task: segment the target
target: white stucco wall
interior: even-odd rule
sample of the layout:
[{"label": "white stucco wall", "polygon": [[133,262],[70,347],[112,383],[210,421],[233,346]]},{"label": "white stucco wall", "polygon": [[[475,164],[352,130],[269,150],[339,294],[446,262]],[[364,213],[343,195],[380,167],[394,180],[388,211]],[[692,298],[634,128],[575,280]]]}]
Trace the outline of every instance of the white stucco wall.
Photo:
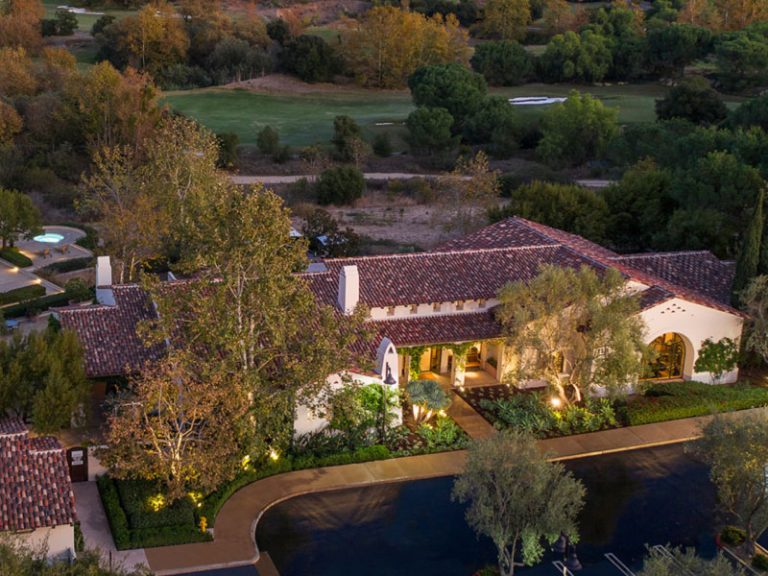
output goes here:
[{"label": "white stucco wall", "polygon": [[[646,342],[649,343],[662,334],[672,332],[680,334],[685,342],[686,346],[684,365],[684,375],[685,379],[712,383],[711,373],[696,373],[693,367],[703,341],[710,337],[714,342],[726,337],[740,342],[743,324],[743,319],[738,316],[676,298],[642,312],[641,315],[647,327]],[[722,383],[734,382],[738,377],[738,369],[723,375]]]},{"label": "white stucco wall", "polygon": [[374,307],[370,309],[370,318],[374,320],[403,319],[430,316],[458,314],[472,312],[478,312],[490,309],[500,302],[496,299],[489,299],[483,302],[476,300],[469,300],[461,301],[461,309],[456,301],[440,302],[439,310],[435,310],[434,303],[420,303],[416,305],[414,313],[411,305],[395,306],[391,316],[389,308]]},{"label": "white stucco wall", "polygon": [[74,527],[71,525],[63,525],[54,527],[37,529],[31,532],[13,533],[12,538],[16,540],[23,546],[32,550],[47,550],[47,554],[50,559],[61,560],[66,560],[73,556],[75,548],[74,543]]},{"label": "white stucco wall", "polygon": [[[294,424],[294,436],[298,436],[309,433],[316,432],[324,428],[328,425],[328,420],[318,412],[305,405],[298,405],[296,409],[296,414]],[[327,380],[333,392],[343,387],[346,383],[353,382],[359,385],[365,385],[374,384],[383,385],[381,379],[376,376],[372,375],[357,374],[353,372],[331,374]],[[399,406],[397,410],[398,416],[396,425],[402,423],[402,412]],[[392,387],[396,390],[399,388],[396,382]],[[393,372],[397,372],[396,367],[393,367]]]}]

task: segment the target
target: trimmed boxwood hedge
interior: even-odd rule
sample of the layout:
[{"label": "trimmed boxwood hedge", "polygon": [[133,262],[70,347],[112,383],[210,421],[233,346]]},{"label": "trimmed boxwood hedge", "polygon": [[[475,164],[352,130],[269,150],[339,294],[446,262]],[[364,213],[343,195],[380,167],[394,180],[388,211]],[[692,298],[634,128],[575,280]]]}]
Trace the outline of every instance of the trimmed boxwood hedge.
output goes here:
[{"label": "trimmed boxwood hedge", "polygon": [[77,258],[52,263],[38,270],[39,273],[44,274],[49,274],[64,273],[83,269],[94,266],[94,258],[89,256]]},{"label": "trimmed boxwood hedge", "polygon": [[35,299],[45,295],[46,289],[42,285],[34,284],[14,289],[7,292],[0,293],[0,306],[7,304],[27,301]]},{"label": "trimmed boxwood hedge", "polygon": [[348,452],[318,458],[313,456],[289,457],[268,464],[257,470],[251,469],[243,472],[204,499],[200,508],[195,509],[190,500],[183,499],[157,512],[153,512],[146,507],[147,498],[156,493],[155,484],[144,481],[127,481],[115,480],[106,475],[97,478],[97,485],[117,549],[144,548],[211,540],[210,534],[199,532],[200,518],[205,517],[210,528],[223,504],[239,489],[257,480],[281,473],[304,469],[364,462],[390,458],[393,454],[384,446],[376,445]]},{"label": "trimmed boxwood hedge", "polygon": [[745,384],[731,386],[727,385],[714,385],[693,381],[673,382],[652,384],[640,395],[630,398],[625,405],[620,407],[619,412],[627,425],[638,425],[685,418],[708,415],[714,412],[724,412],[740,410],[763,406],[768,406],[768,388],[764,388]]},{"label": "trimmed boxwood hedge", "polygon": [[[96,480],[102,502],[109,522],[116,548],[120,550],[136,548],[145,548],[195,542],[211,541],[212,537],[209,533],[202,533],[195,523],[194,513],[190,510],[184,510],[186,501],[191,509],[191,503],[186,500],[181,500],[168,508],[155,513],[146,509],[140,512],[139,507],[144,505],[146,498],[154,491],[148,490],[150,483],[145,483],[129,481],[116,481],[105,475]],[[153,525],[150,518],[156,514],[160,522],[168,522],[164,525]],[[126,507],[131,510],[130,520],[125,511]],[[121,491],[123,496],[130,499],[124,501],[121,497]]]},{"label": "trimmed boxwood hedge", "polygon": [[8,247],[0,250],[0,258],[5,260],[21,268],[32,266],[33,264],[32,260],[23,254],[22,254],[15,248]]}]

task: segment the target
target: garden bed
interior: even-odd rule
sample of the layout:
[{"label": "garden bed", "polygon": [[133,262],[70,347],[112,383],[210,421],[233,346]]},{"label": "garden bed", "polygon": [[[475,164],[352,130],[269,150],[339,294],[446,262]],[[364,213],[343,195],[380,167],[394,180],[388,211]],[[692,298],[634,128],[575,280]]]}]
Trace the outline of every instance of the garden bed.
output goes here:
[{"label": "garden bed", "polygon": [[741,410],[764,406],[768,406],[768,388],[741,383],[736,385],[713,385],[692,381],[645,384],[643,392],[613,403],[605,399],[589,399],[581,405],[555,410],[547,404],[545,395],[540,392],[522,392],[504,385],[470,388],[456,392],[497,429],[514,428],[525,430],[541,438],[546,438],[597,431],[616,427],[646,424]]},{"label": "garden bed", "polygon": [[763,406],[768,406],[768,388],[746,384],[728,385],[712,385],[693,381],[679,382],[656,383],[648,386],[643,394],[630,397],[618,409],[621,420],[628,425],[638,425],[708,415],[712,413],[735,411]]},{"label": "garden bed", "polygon": [[14,289],[0,294],[0,306],[22,302],[26,302],[44,296],[47,290],[42,285],[34,284]]}]

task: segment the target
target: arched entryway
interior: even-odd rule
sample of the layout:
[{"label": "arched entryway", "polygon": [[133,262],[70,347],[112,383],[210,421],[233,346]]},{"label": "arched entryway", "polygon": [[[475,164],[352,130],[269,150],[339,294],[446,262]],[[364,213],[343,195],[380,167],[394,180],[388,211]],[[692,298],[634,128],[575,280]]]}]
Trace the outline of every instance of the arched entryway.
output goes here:
[{"label": "arched entryway", "polygon": [[654,359],[650,361],[648,378],[653,379],[682,379],[684,376],[686,357],[686,344],[684,338],[678,333],[670,332],[661,335],[655,339],[650,343],[650,347],[654,353]]}]

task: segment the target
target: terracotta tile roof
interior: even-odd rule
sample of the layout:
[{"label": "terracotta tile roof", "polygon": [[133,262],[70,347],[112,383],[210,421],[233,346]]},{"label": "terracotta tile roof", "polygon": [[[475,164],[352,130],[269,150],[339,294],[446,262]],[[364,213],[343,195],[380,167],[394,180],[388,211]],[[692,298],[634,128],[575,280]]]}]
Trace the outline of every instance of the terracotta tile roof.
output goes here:
[{"label": "terracotta tile roof", "polygon": [[438,315],[413,318],[383,320],[374,322],[380,335],[388,337],[397,347],[429,344],[436,344],[456,342],[464,342],[501,337],[501,325],[496,321],[493,311],[489,311],[457,314]]},{"label": "terracotta tile roof", "polygon": [[137,327],[143,321],[154,318],[154,312],[145,292],[137,285],[115,285],[113,289],[116,306],[92,305],[70,307],[57,309],[62,327],[76,331],[84,348],[86,374],[90,377],[102,377],[128,374],[138,371],[146,361],[159,357],[162,351],[159,347],[147,349],[137,334]]},{"label": "terracotta tile roof", "polygon": [[731,289],[735,273],[735,266],[733,262],[727,262],[719,260],[709,251],[691,251],[689,252],[673,252],[624,255],[616,257],[613,261],[623,264],[633,269],[647,273],[682,287],[692,290],[726,304],[730,303]]},{"label": "terracotta tile roof", "polygon": [[[517,217],[508,220],[516,221],[520,226],[527,226],[539,232],[547,238],[561,242],[583,255],[620,271],[628,277],[651,287],[655,286],[669,292],[674,296],[688,301],[743,317],[743,313],[729,305],[729,295],[725,297],[726,287],[720,271],[715,270],[711,263],[703,260],[689,257],[682,257],[687,262],[689,275],[698,261],[705,265],[695,272],[696,279],[685,279],[686,273],[682,272],[674,276],[674,281],[670,272],[658,276],[655,272],[648,272],[626,263],[624,257],[583,238],[575,235]],[[702,291],[700,288],[709,284],[717,284],[718,297],[712,297],[710,290]],[[728,275],[727,290],[729,292],[732,275]],[[728,263],[720,263],[726,267],[732,266]]]},{"label": "terracotta tile roof", "polygon": [[[641,308],[646,309],[676,297],[733,314],[743,315],[727,304],[733,265],[721,262],[707,252],[621,256],[581,237],[517,217],[513,217],[482,229],[461,239],[451,241],[428,253],[332,259],[323,261],[326,270],[301,274],[320,302],[336,307],[339,272],[344,265],[356,265],[360,275],[360,302],[370,307],[379,307],[494,298],[505,283],[534,278],[542,264],[576,267],[587,265],[597,269],[615,268],[626,277],[649,287],[641,294]],[[116,375],[137,371],[143,363],[160,355],[162,349],[146,349],[136,335],[136,327],[142,321],[153,317],[154,313],[145,293],[135,286],[114,286],[116,306],[90,306],[59,309],[62,325],[78,332],[85,350],[87,374],[92,377]],[[392,334],[380,332],[375,344],[387,335],[398,345],[431,342],[436,343],[494,337],[490,320],[480,321],[482,314],[466,313],[460,315],[376,321],[377,325],[388,328]]]},{"label": "terracotta tile roof", "polygon": [[360,302],[369,307],[374,307],[495,298],[505,283],[535,278],[543,264],[552,263],[565,267],[579,267],[583,265],[603,266],[581,256],[567,247],[546,244],[529,247],[514,247],[367,257],[346,258],[326,260],[327,272],[305,274],[311,287],[324,303],[336,305],[339,272],[343,266],[357,265],[360,279]]},{"label": "terracotta tile roof", "polygon": [[17,419],[6,419],[0,422],[0,532],[28,530],[70,524],[76,520],[74,496],[64,452],[55,438],[47,437],[30,439],[22,422]]}]

